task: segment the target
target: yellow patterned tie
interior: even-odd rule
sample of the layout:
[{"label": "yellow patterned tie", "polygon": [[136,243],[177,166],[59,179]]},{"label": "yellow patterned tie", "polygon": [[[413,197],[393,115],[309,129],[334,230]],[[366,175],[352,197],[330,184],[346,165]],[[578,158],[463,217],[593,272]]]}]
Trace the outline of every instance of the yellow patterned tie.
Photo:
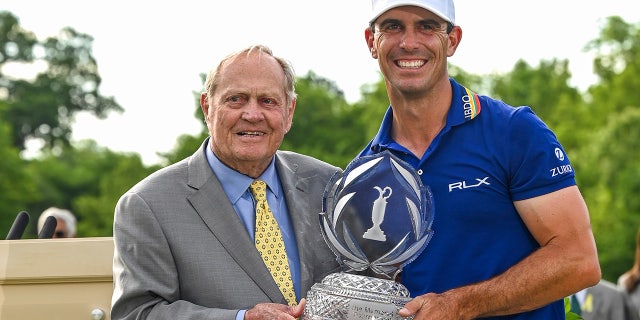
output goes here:
[{"label": "yellow patterned tie", "polygon": [[249,186],[256,201],[256,219],[255,242],[256,248],[260,253],[264,262],[285,298],[290,306],[296,305],[297,303],[287,256],[284,243],[279,226],[271,210],[268,205],[266,197],[266,190],[267,186],[265,182],[261,180],[256,180]]}]

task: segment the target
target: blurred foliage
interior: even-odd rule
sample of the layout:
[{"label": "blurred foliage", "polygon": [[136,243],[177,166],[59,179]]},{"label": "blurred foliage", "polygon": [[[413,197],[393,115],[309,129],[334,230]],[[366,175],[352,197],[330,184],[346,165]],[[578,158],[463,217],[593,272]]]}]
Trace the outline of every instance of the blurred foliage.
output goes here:
[{"label": "blurred foliage", "polygon": [[359,117],[360,113],[346,102],[343,92],[337,88],[333,82],[318,76],[314,72],[310,72],[305,76],[297,79],[296,88],[298,96],[292,128],[286,136],[281,146],[282,150],[291,150],[301,153],[307,154],[343,168],[367,142],[361,124],[355,121]]},{"label": "blurred foliage", "polygon": [[[30,213],[33,222],[46,207],[55,206],[71,209],[79,218],[78,236],[110,236],[112,232],[113,212],[116,201],[126,190],[153,171],[190,156],[208,135],[203,121],[199,135],[183,135],[178,138],[173,149],[159,153],[164,158],[161,164],[149,166],[143,164],[139,155],[113,152],[92,141],[69,141],[73,114],[83,111],[102,117],[122,109],[113,99],[99,95],[100,78],[91,51],[91,37],[65,27],[57,37],[40,41],[30,32],[21,28],[18,19],[10,13],[0,11],[0,159],[0,236],[6,235],[15,216],[21,209]],[[618,17],[609,17],[602,26],[600,36],[587,44],[584,49],[595,53],[594,70],[598,80],[583,92],[570,84],[569,60],[545,60],[534,66],[518,60],[511,71],[503,74],[473,75],[451,64],[448,72],[460,82],[478,93],[493,96],[515,106],[528,105],[552,128],[567,151],[575,168],[578,182],[589,207],[604,278],[615,283],[617,277],[633,265],[636,232],[640,222],[640,198],[635,196],[640,190],[640,128],[636,125],[640,120],[640,33],[640,27],[626,22]],[[343,93],[333,82],[310,71],[296,80],[298,99],[292,129],[285,137],[281,148],[311,155],[344,168],[378,131],[380,120],[389,105],[383,78],[361,87],[361,99],[352,103],[346,101]],[[46,67],[32,79],[16,79],[2,72],[5,65],[12,63],[32,63],[43,62]],[[42,146],[38,157],[27,159],[20,156],[28,140],[38,140]],[[200,91],[194,91],[194,116],[203,119],[199,104]],[[35,223],[31,223],[25,238],[36,237]]]},{"label": "blurred foliage", "polygon": [[[51,206],[66,208],[75,213],[78,219],[78,236],[108,236],[112,235],[113,214],[115,203],[122,194],[140,180],[161,166],[155,166],[145,167],[139,155],[135,154],[116,153],[98,145],[92,140],[79,141],[74,147],[65,148],[60,154],[45,153],[37,159],[29,161],[27,165],[30,172],[32,181],[36,183],[36,193],[41,196],[28,204],[29,211],[39,213]],[[36,233],[36,225],[35,222],[30,230],[34,236]]]},{"label": "blurred foliage", "polygon": [[[101,80],[96,63],[91,50],[93,38],[88,35],[79,33],[68,27],[61,30],[57,36],[39,42],[32,33],[21,28],[18,19],[9,12],[0,11],[0,91],[5,107],[0,110],[0,117],[13,125],[12,142],[19,150],[25,149],[28,140],[37,139],[45,149],[62,148],[69,145],[74,115],[79,112],[87,112],[104,119],[110,111],[120,112],[124,110],[110,97],[104,97],[98,93]],[[6,66],[41,68],[33,80],[15,79],[9,74],[1,73]]]}]

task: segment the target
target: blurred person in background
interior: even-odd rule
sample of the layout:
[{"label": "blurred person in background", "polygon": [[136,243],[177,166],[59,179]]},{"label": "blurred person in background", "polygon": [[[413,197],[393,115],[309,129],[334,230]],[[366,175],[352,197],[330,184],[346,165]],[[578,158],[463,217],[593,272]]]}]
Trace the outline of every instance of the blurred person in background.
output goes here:
[{"label": "blurred person in background", "polygon": [[42,229],[45,221],[47,217],[51,216],[55,217],[57,221],[57,225],[52,237],[55,238],[72,238],[76,237],[76,228],[77,220],[75,216],[72,212],[68,210],[55,207],[51,207],[43,211],[38,220],[38,224],[37,228],[39,234]]},{"label": "blurred person in background", "polygon": [[640,279],[640,227],[637,232],[636,239],[636,245],[634,263],[632,267],[618,278],[617,285],[628,294],[631,301],[634,305],[636,309],[636,312],[640,314],[640,291],[639,287]]},{"label": "blurred person in background", "polygon": [[571,311],[579,315],[585,320],[639,320],[638,311],[630,300],[627,294],[613,283],[603,279],[596,285],[582,290],[571,296],[572,300]]}]

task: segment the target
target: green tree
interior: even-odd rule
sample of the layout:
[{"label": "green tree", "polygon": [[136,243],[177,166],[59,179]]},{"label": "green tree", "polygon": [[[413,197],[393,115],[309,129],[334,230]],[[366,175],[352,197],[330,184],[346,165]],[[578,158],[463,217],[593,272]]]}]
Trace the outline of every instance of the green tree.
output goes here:
[{"label": "green tree", "polygon": [[83,223],[79,224],[78,229],[79,234],[85,236],[112,236],[113,221],[113,217],[115,206],[120,196],[136,183],[154,171],[160,168],[160,166],[154,166],[146,167],[142,162],[140,157],[135,154],[119,154],[106,152],[101,159],[105,164],[109,163],[108,171],[103,173],[103,177],[111,177],[106,179],[99,179],[97,194],[81,194],[76,198],[72,200],[72,206],[78,214]]},{"label": "green tree", "polygon": [[604,278],[616,282],[617,277],[632,266],[635,254],[635,238],[640,221],[640,202],[636,195],[640,190],[640,168],[638,164],[640,145],[637,140],[640,133],[636,125],[640,119],[640,79],[636,76],[640,71],[640,25],[627,23],[619,17],[609,17],[601,29],[600,36],[588,44],[586,48],[595,53],[594,69],[599,81],[588,89],[589,99],[587,106],[590,116],[585,126],[591,132],[583,141],[580,154],[580,160],[576,165],[576,171],[580,180],[584,182],[583,190],[590,211]]},{"label": "green tree", "polygon": [[640,79],[638,75],[640,71],[640,24],[628,24],[618,16],[608,18],[600,33],[600,37],[592,41],[587,45],[586,49],[595,53],[594,70],[599,79],[597,84],[589,88],[589,93],[593,99],[589,110],[595,115],[594,120],[601,121],[594,125],[602,125],[602,121],[606,121],[607,115],[613,112],[620,112],[630,106],[640,107]]},{"label": "green tree", "polygon": [[19,21],[17,17],[10,13],[5,11],[0,11],[0,41],[3,45],[0,48],[0,64],[4,64],[8,62],[29,62],[34,60],[34,53],[32,49],[37,44],[37,39],[33,33],[24,29],[19,25]]},{"label": "green tree", "polygon": [[315,157],[338,166],[344,167],[357,153],[362,146],[362,131],[354,120],[357,115],[352,114],[352,109],[346,101],[343,93],[333,82],[321,77],[310,71],[303,77],[296,79],[296,89],[298,96],[292,127],[285,137],[280,149],[295,151]]},{"label": "green tree", "polygon": [[[30,178],[22,160],[19,155],[19,150],[13,146],[10,140],[10,134],[11,130],[9,125],[0,118],[0,222],[0,239],[4,239],[8,232],[14,219],[19,212],[27,209],[27,203],[36,196],[35,187]],[[0,109],[4,106],[0,101]]]},{"label": "green tree", "polygon": [[553,59],[548,61],[542,60],[537,67],[532,67],[522,60],[517,61],[512,71],[502,75],[495,75],[491,85],[491,91],[494,97],[502,100],[511,105],[518,106],[526,105],[531,107],[534,112],[554,131],[570,156],[575,152],[580,140],[579,123],[584,120],[585,106],[581,93],[578,89],[569,85],[571,77],[568,60]]},{"label": "green tree", "polygon": [[112,97],[104,97],[99,92],[101,78],[91,49],[93,37],[80,33],[68,27],[61,30],[57,37],[51,37],[41,42],[30,32],[22,29],[17,18],[9,12],[0,11],[0,62],[0,71],[7,63],[36,66],[40,63],[46,65],[45,70],[37,74],[33,80],[15,78],[10,75],[0,74],[0,99],[7,104],[1,111],[0,117],[13,124],[12,143],[21,150],[25,149],[27,140],[34,139],[41,141],[45,149],[62,148],[70,143],[71,127],[75,113],[88,112],[99,118],[105,118],[110,111],[122,112],[121,108]]},{"label": "green tree", "polygon": [[640,168],[637,163],[640,158],[640,128],[637,124],[640,120],[640,108],[628,108],[620,112],[612,114],[608,119],[606,126],[593,135],[584,151],[585,168],[589,168],[582,176],[585,183],[588,187],[584,190],[586,200],[590,209],[593,229],[598,247],[599,257],[603,270],[603,276],[609,280],[615,282],[618,276],[630,268],[633,264],[637,228],[640,224],[640,199],[637,195],[640,191]]},{"label": "green tree", "polygon": [[[46,208],[54,206],[71,210],[78,217],[78,236],[108,236],[112,234],[112,226],[114,209],[119,196],[141,179],[160,166],[145,167],[139,155],[116,153],[98,145],[92,140],[78,142],[74,147],[66,147],[60,152],[46,152],[40,157],[29,162],[28,167],[32,181],[36,182],[38,198],[29,204],[28,210],[36,218]],[[35,224],[31,229],[31,233],[35,234]]]},{"label": "green tree", "polygon": [[459,83],[463,85],[476,93],[486,95],[490,94],[491,86],[491,80],[493,76],[486,77],[484,76],[471,74],[467,72],[459,67],[450,64],[448,67],[449,75],[455,79]]},{"label": "green tree", "polygon": [[190,156],[198,149],[205,139],[210,135],[208,133],[202,132],[196,136],[186,134],[182,135],[177,138],[176,143],[173,149],[169,151],[159,153],[160,157],[164,158],[163,163],[166,165],[170,164],[175,163],[185,158]]},{"label": "green tree", "polygon": [[386,89],[384,78],[380,72],[380,76],[378,82],[363,85],[360,89],[361,95],[361,99],[354,104],[352,108],[352,121],[358,124],[358,126],[363,132],[363,137],[357,152],[364,148],[377,133],[379,129],[381,121],[390,104]]}]

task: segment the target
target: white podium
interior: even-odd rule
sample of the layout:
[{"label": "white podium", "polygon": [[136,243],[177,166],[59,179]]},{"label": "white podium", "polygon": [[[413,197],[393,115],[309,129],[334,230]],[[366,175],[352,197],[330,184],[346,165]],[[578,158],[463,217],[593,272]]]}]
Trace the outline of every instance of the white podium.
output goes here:
[{"label": "white podium", "polygon": [[0,320],[35,320],[39,319],[58,320],[110,320],[110,305],[113,288],[112,266],[113,252],[113,239],[109,237],[91,238],[43,239],[0,240]]}]

